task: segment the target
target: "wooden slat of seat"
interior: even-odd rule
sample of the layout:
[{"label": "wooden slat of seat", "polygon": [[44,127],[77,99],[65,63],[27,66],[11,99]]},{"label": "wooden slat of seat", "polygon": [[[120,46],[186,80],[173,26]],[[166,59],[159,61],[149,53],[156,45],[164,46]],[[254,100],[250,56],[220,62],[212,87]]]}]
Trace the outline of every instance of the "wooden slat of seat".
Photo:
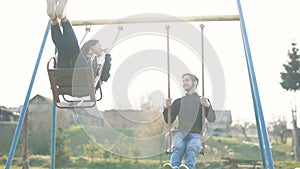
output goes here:
[{"label": "wooden slat of seat", "polygon": [[82,103],[76,102],[63,102],[59,103],[56,103],[57,106],[61,108],[76,108],[74,107],[81,108],[89,108],[94,107],[96,103],[94,102],[80,102]]},{"label": "wooden slat of seat", "polygon": [[86,80],[89,80],[85,77],[77,78],[67,77],[63,77],[65,78],[56,78],[56,84],[61,87],[67,87],[72,86],[76,87],[85,86],[89,86],[89,82]]},{"label": "wooden slat of seat", "polygon": [[78,97],[89,96],[90,94],[90,88],[88,86],[84,87],[75,87],[69,86],[71,87],[59,87],[58,90],[60,95],[68,95]]},{"label": "wooden slat of seat", "polygon": [[75,69],[51,69],[49,70],[49,74],[53,75],[55,81],[52,81],[56,84],[55,85],[58,90],[58,94],[61,95],[67,95],[80,97],[81,96],[88,96],[94,93],[89,90],[91,90],[90,88],[92,87],[90,83],[91,79],[91,69],[89,68],[77,68]]},{"label": "wooden slat of seat", "polygon": [[91,71],[89,67],[85,67],[83,68],[66,68],[62,69],[62,68],[51,69],[48,71],[53,72],[53,73],[55,77],[67,77],[78,76],[80,77],[85,76],[88,74],[86,73]]}]

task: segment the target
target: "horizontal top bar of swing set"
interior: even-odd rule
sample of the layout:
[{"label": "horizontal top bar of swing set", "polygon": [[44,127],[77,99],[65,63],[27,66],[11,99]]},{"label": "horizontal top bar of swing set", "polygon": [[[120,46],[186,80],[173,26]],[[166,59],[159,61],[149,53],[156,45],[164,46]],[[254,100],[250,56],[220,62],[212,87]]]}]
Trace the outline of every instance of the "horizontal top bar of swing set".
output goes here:
[{"label": "horizontal top bar of swing set", "polygon": [[78,20],[72,21],[72,25],[74,26],[89,25],[97,25],[116,24],[124,24],[143,23],[154,23],[173,22],[190,22],[209,21],[238,21],[240,20],[239,15],[213,15],[211,16],[193,16],[177,17],[179,18],[174,17],[170,17],[150,18],[135,18],[115,19],[109,19],[89,20]]}]

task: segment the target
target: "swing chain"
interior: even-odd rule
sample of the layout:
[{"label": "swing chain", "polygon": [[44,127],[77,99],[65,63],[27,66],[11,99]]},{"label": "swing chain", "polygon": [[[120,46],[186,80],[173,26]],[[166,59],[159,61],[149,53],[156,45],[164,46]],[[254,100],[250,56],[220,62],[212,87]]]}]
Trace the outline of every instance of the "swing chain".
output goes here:
[{"label": "swing chain", "polygon": [[86,25],[85,31],[86,31],[83,37],[80,42],[80,46],[81,45],[87,35],[91,30],[91,25]]},{"label": "swing chain", "polygon": [[[168,105],[168,121],[169,130],[166,135],[165,137],[166,141],[166,152],[167,154],[172,153],[172,131],[171,127],[172,119],[171,107],[172,106]],[[171,93],[170,90],[170,57],[169,40],[169,33],[170,25],[165,25],[165,28],[167,32],[166,39],[167,37],[167,64],[168,86],[168,99],[170,99],[171,98],[170,93]]]},{"label": "swing chain", "polygon": [[116,35],[112,44],[112,47],[106,51],[106,53],[110,53],[111,50],[115,47],[115,43],[116,43],[120,33],[123,29],[123,27],[122,26],[118,26],[118,31]]},{"label": "swing chain", "polygon": [[[202,104],[202,148],[200,154],[205,155],[206,147],[207,149],[206,140],[206,122],[205,117],[206,119],[205,111],[206,111],[204,106]],[[203,98],[205,94],[204,81],[204,43],[203,30],[205,26],[203,25],[205,24],[200,24],[201,32],[201,37],[202,53],[201,51],[202,59],[202,96]]]}]

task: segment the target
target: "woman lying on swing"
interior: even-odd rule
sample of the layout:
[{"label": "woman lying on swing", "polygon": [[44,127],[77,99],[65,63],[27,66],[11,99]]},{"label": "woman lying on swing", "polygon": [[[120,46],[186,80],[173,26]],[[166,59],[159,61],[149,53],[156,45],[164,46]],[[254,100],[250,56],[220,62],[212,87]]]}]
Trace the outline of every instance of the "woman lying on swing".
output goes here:
[{"label": "woman lying on swing", "polygon": [[[107,53],[107,49],[104,50],[98,40],[89,40],[80,48],[78,44],[78,41],[75,34],[70,22],[66,16],[66,12],[67,0],[47,0],[47,13],[51,20],[51,33],[52,39],[57,49],[58,56],[57,57],[57,68],[64,68],[85,67],[89,66],[91,61],[95,78],[97,75],[99,66],[97,62],[97,58],[101,56],[103,52],[106,53],[104,63],[102,68],[102,72],[100,78],[101,82],[104,81],[106,82],[110,76],[109,72],[111,65],[111,55]],[[96,85],[96,91],[100,86],[100,82]],[[59,18],[61,21],[62,30],[60,29]],[[93,59],[92,58],[93,56],[97,56]]]}]

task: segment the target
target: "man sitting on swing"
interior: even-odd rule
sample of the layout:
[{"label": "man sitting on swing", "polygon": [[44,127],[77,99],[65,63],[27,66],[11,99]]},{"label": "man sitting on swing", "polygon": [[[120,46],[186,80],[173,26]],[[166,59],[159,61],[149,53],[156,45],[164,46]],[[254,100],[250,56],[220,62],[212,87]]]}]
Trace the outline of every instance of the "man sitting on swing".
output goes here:
[{"label": "man sitting on swing", "polygon": [[[47,13],[51,20],[51,33],[52,39],[57,49],[58,56],[57,59],[57,68],[67,68],[82,67],[86,67],[90,65],[90,60],[92,64],[94,74],[94,78],[97,75],[99,66],[97,62],[97,57],[101,57],[102,53],[108,51],[103,49],[99,41],[95,39],[89,40],[83,45],[81,49],[79,48],[78,41],[75,34],[70,22],[66,16],[66,12],[67,0],[47,0]],[[110,76],[109,72],[111,67],[111,55],[107,53],[105,56],[105,61],[102,68],[102,73],[100,77],[101,81],[107,81]],[[61,25],[63,30],[61,31],[58,18],[61,20]],[[98,83],[96,89],[100,88],[100,83]],[[97,56],[92,60],[91,61],[92,56]]]},{"label": "man sitting on swing", "polygon": [[[172,150],[171,158],[169,163],[164,164],[164,169],[192,169],[195,167],[197,156],[201,151],[202,147],[201,142],[202,138],[201,134],[202,130],[202,105],[205,107],[206,113],[205,112],[206,118],[209,122],[213,122],[216,119],[214,110],[213,110],[209,100],[205,98],[199,96],[196,91],[199,80],[195,75],[188,73],[182,76],[183,83],[183,87],[187,94],[181,98],[175,100],[173,104],[171,104],[171,99],[167,99],[166,102],[167,107],[171,107],[171,122],[173,123],[178,115],[178,130],[174,133],[172,141]],[[165,108],[163,113],[166,124],[168,120],[168,108]],[[182,158],[185,153],[185,163],[182,163]]]}]

